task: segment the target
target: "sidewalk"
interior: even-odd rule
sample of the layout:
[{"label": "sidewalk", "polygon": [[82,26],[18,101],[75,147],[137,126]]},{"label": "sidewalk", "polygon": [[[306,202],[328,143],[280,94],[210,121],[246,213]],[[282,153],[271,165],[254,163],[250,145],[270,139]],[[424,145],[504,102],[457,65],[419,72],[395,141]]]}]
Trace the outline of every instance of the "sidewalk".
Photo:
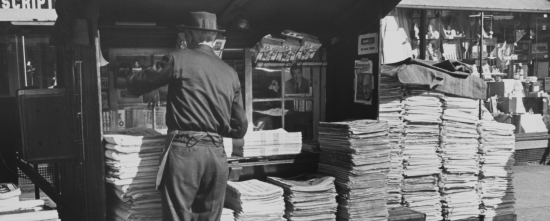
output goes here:
[{"label": "sidewalk", "polygon": [[516,202],[515,210],[519,221],[546,221],[550,220],[550,165],[526,164],[513,166],[514,174],[514,180],[513,178],[515,192]]}]

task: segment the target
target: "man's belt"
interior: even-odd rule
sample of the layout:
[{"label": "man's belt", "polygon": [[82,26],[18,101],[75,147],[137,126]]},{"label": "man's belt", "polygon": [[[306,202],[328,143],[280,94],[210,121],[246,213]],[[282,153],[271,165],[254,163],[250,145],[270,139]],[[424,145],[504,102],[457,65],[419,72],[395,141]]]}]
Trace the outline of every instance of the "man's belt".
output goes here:
[{"label": "man's belt", "polygon": [[219,134],[211,132],[195,131],[185,131],[175,130],[171,130],[167,133],[171,134],[175,134],[173,140],[173,142],[181,143],[185,143],[187,147],[188,146],[193,146],[199,141],[205,138],[207,138],[211,140],[215,146],[219,146],[222,142],[223,144],[222,138]]}]

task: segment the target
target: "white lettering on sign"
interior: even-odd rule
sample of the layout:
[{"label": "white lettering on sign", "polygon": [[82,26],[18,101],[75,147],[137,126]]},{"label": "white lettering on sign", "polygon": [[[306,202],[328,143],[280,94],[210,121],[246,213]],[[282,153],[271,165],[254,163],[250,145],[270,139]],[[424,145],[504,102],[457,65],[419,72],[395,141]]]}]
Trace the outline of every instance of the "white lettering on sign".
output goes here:
[{"label": "white lettering on sign", "polygon": [[1,0],[2,2],[2,6],[1,4],[2,8],[7,8],[5,9],[10,8],[10,2],[7,0]]},{"label": "white lettering on sign", "polygon": [[24,0],[1,0],[0,9],[54,9],[55,0]]},{"label": "white lettering on sign", "polygon": [[31,9],[31,7],[30,0],[22,0],[22,5],[21,3],[22,7],[20,8],[25,9]]},{"label": "white lettering on sign", "polygon": [[16,0],[12,0],[12,8],[15,9],[19,9],[20,7],[20,5],[18,4],[16,4]]}]

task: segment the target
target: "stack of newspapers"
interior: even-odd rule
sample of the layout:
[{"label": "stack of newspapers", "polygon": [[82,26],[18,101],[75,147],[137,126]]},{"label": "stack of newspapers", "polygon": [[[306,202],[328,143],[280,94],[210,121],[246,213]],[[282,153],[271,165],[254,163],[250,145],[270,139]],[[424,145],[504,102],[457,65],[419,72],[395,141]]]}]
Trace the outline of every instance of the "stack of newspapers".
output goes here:
[{"label": "stack of newspapers", "polygon": [[20,197],[22,193],[20,188],[13,183],[0,183],[0,220],[46,220],[56,221],[59,220],[57,210],[53,210],[50,208],[44,207],[45,203],[44,200],[32,200],[20,201]]},{"label": "stack of newspapers", "polygon": [[105,149],[106,163],[106,170],[107,212],[109,220],[161,220],[162,214],[161,196],[159,191],[155,189],[155,182],[164,145],[165,140],[165,136],[151,129],[143,128],[133,128],[119,131],[114,134],[107,134],[103,136],[106,143]]},{"label": "stack of newspapers", "polygon": [[275,130],[251,131],[248,132],[243,139],[235,140],[232,141],[232,147],[233,155],[244,157],[269,156],[275,155],[296,154],[300,153],[302,148],[302,136],[301,132],[288,132],[283,129],[277,129]]},{"label": "stack of newspapers", "polygon": [[446,108],[443,114],[443,121],[441,129],[441,155],[443,159],[443,172],[440,177],[440,190],[443,207],[443,216],[448,220],[459,220],[479,217],[479,210],[480,198],[477,191],[478,187],[479,161],[478,155],[479,139],[478,127],[479,123],[479,101],[474,99],[451,97],[446,97]]},{"label": "stack of newspapers", "polygon": [[379,120],[388,122],[390,128],[389,133],[391,152],[390,158],[391,160],[391,165],[388,177],[388,198],[387,203],[388,207],[400,206],[402,198],[401,191],[403,179],[403,171],[402,142],[401,142],[404,126],[402,117],[403,107],[402,101],[404,90],[403,84],[399,82],[396,78],[382,74],[380,77],[380,97]]},{"label": "stack of newspapers", "polygon": [[513,176],[512,166],[514,163],[515,141],[514,131],[515,127],[511,124],[500,123],[492,121],[483,121],[481,127],[481,154],[480,159],[482,163],[481,175],[482,209],[485,220],[492,220],[493,217],[499,215],[513,214],[515,202],[513,182],[512,180]]},{"label": "stack of newspapers", "polygon": [[384,121],[368,120],[357,120],[355,121],[335,122],[331,123],[321,122],[319,126],[319,139],[321,151],[318,173],[334,176],[338,195],[337,200],[338,204],[337,215],[337,220],[387,220],[388,214],[387,205],[387,176],[390,166],[390,152],[388,132],[389,128],[388,123]]},{"label": "stack of newspapers", "polygon": [[404,114],[405,126],[403,142],[404,172],[403,199],[404,204],[410,208],[426,214],[426,220],[442,220],[441,211],[441,205],[438,184],[438,177],[441,171],[441,160],[438,154],[440,147],[440,127],[442,122],[443,104],[445,96],[443,94],[418,90],[410,90],[404,101]]},{"label": "stack of newspapers", "polygon": [[234,214],[233,210],[226,208],[224,208],[223,207],[221,216],[220,221],[233,221],[235,220],[234,215]]},{"label": "stack of newspapers", "polygon": [[227,186],[224,207],[234,210],[235,220],[244,221],[256,221],[260,220],[265,221],[280,221],[285,219],[283,217],[285,209],[285,204],[283,196],[283,190],[281,187],[254,179],[248,181],[236,182],[228,181]]},{"label": "stack of newspapers", "polygon": [[287,220],[298,221],[311,221],[334,220],[337,206],[336,199],[336,192],[334,182],[335,178],[330,176],[324,176],[307,173],[296,177],[286,179],[274,177],[268,177],[267,180],[272,183],[283,188],[286,207],[285,212],[285,217]]}]

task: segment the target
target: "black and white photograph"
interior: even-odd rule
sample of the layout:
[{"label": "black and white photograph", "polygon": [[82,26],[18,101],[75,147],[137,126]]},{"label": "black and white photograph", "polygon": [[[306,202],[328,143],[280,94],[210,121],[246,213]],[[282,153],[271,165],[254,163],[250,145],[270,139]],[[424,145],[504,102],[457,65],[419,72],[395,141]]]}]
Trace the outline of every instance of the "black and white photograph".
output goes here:
[{"label": "black and white photograph", "polygon": [[0,221],[428,221],[550,221],[548,189],[550,185],[550,0],[343,0],[333,1],[303,0],[0,0]]}]

